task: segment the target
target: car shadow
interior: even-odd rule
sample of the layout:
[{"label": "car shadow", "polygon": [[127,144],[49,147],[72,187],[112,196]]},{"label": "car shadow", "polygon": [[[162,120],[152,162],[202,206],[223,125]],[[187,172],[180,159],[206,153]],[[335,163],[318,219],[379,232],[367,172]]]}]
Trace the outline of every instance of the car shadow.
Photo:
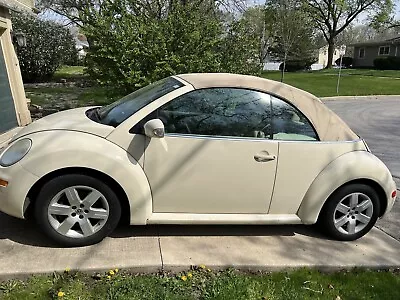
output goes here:
[{"label": "car shadow", "polygon": [[[197,236],[201,237],[208,236],[241,236],[245,237],[252,236],[286,236],[303,235],[320,239],[328,239],[321,234],[316,226],[294,225],[199,225],[157,225],[137,226],[121,225],[108,237],[112,239],[139,237]],[[18,244],[50,248],[63,248],[56,244],[41,232],[33,220],[22,220],[0,213],[0,240],[9,240]]]}]

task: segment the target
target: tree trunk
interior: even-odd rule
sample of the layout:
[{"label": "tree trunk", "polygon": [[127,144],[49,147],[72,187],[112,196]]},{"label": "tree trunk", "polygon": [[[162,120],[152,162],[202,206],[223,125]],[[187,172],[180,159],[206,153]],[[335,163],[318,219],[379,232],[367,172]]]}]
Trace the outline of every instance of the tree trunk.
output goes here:
[{"label": "tree trunk", "polygon": [[284,59],[283,64],[283,65],[281,73],[281,82],[285,81],[284,80],[284,76],[286,65],[286,59]]},{"label": "tree trunk", "polygon": [[282,70],[281,75],[281,82],[285,81],[284,80],[284,76],[286,67],[287,54],[285,52],[284,58]]},{"label": "tree trunk", "polygon": [[332,68],[333,62],[333,57],[335,49],[334,41],[335,40],[331,39],[329,40],[328,41],[328,60],[327,64],[325,68],[330,69],[328,68]]}]

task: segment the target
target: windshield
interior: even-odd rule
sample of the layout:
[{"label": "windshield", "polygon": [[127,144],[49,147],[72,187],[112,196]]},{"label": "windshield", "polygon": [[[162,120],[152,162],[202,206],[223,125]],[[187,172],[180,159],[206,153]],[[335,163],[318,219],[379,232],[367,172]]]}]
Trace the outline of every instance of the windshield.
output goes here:
[{"label": "windshield", "polygon": [[116,127],[139,110],[158,98],[159,98],[169,93],[174,90],[184,86],[181,82],[171,77],[168,77],[140,89],[109,105],[101,108],[98,111],[98,118],[100,123]]}]

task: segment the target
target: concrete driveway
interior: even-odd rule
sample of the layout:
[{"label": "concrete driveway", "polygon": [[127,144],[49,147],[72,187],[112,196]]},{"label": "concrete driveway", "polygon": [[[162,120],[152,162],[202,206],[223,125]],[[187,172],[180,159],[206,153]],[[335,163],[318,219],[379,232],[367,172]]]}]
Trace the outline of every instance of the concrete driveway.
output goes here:
[{"label": "concrete driveway", "polygon": [[[0,213],[0,277],[12,277],[34,273],[46,273],[63,270],[67,267],[84,271],[105,270],[116,267],[141,272],[155,272],[161,270],[178,270],[187,269],[192,265],[204,264],[212,268],[225,268],[231,266],[243,269],[266,269],[270,270],[303,266],[334,269],[358,266],[381,268],[400,265],[400,242],[395,239],[399,239],[400,204],[396,203],[394,211],[366,236],[356,242],[339,242],[326,239],[312,226],[152,226],[122,227],[101,243],[90,247],[62,249],[57,247],[35,228],[32,222],[19,220]],[[349,125],[366,139],[373,152],[383,159],[395,175],[400,175],[400,166],[398,150],[400,146],[400,96],[399,99],[363,100],[327,101],[328,106],[338,113]]]}]

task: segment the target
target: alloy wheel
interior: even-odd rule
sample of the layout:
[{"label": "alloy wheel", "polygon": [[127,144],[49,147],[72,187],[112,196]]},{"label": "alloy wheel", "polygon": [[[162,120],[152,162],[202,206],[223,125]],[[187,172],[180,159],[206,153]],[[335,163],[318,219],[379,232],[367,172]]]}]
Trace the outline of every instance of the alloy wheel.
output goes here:
[{"label": "alloy wheel", "polygon": [[47,212],[50,225],[60,234],[67,237],[78,238],[82,238],[90,236],[99,231],[106,223],[109,216],[109,207],[108,202],[104,195],[93,187],[85,186],[72,186],[62,190],[53,197],[49,204]]},{"label": "alloy wheel", "polygon": [[373,215],[374,209],[373,203],[371,199],[366,195],[362,193],[352,193],[347,195],[340,200],[335,209],[333,216],[334,225],[337,230],[342,233],[348,235],[352,235],[357,233],[364,229],[371,221]]}]

